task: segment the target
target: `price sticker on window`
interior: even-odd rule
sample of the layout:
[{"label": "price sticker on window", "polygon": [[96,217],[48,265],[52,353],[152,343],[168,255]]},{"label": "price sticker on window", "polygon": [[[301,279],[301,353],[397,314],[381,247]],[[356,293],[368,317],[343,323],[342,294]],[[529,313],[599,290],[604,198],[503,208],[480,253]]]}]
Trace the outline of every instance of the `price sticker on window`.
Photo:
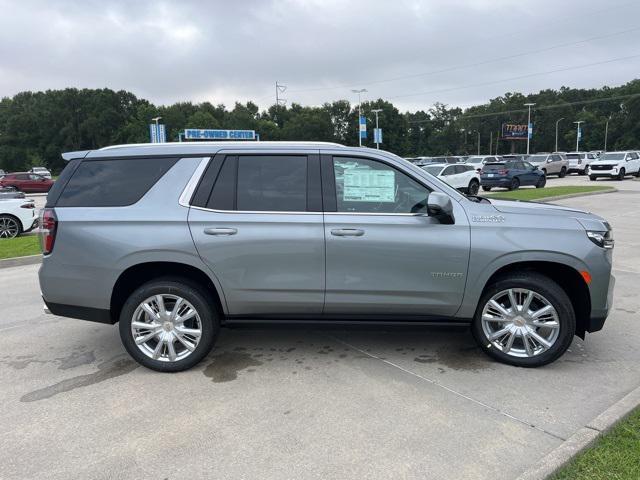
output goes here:
[{"label": "price sticker on window", "polygon": [[395,172],[390,170],[377,170],[367,169],[351,168],[344,171],[344,180],[343,201],[358,202],[374,202],[391,203],[395,201]]}]

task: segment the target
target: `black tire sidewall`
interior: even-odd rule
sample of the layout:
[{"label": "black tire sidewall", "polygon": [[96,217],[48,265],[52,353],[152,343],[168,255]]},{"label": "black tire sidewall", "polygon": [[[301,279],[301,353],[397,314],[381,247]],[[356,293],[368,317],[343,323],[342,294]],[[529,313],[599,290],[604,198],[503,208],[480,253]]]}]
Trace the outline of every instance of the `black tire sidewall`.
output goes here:
[{"label": "black tire sidewall", "polygon": [[[479,182],[478,181],[474,179],[475,180],[471,180],[467,189],[467,192],[474,195],[478,193],[480,186]],[[474,189],[475,187],[475,191],[474,193]]]},{"label": "black tire sidewall", "polygon": [[16,222],[17,226],[17,234],[13,237],[8,237],[11,238],[16,238],[19,236],[23,233],[23,229],[22,222],[16,217],[12,215],[8,214],[2,214],[1,216],[0,214],[0,218],[7,218],[12,220]]},{"label": "black tire sidewall", "polygon": [[[478,305],[472,324],[472,333],[478,344],[488,355],[497,360],[510,365],[525,367],[539,367],[552,362],[564,354],[571,344],[576,328],[575,314],[570,300],[564,290],[550,278],[540,274],[533,272],[529,274],[512,274],[499,279],[485,290]],[[560,330],[558,338],[552,347],[543,353],[534,357],[526,358],[512,357],[494,348],[484,333],[480,319],[484,306],[494,294],[510,288],[526,288],[534,291],[545,297],[557,311],[560,321]]]},{"label": "black tire sidewall", "polygon": [[[205,290],[195,284],[177,279],[160,279],[146,283],[134,291],[126,301],[120,313],[119,324],[120,337],[127,352],[140,364],[150,369],[162,372],[177,372],[189,369],[197,364],[208,355],[214,344],[219,331],[219,317],[215,307],[210,300]],[[140,303],[146,299],[157,294],[168,294],[180,296],[191,303],[197,311],[200,317],[202,326],[202,336],[194,352],[184,359],[172,363],[155,360],[146,356],[138,348],[133,339],[131,332],[131,323],[134,312]]]},{"label": "black tire sidewall", "polygon": [[520,180],[516,177],[512,179],[509,189],[512,190],[516,190],[518,189],[520,185]]}]

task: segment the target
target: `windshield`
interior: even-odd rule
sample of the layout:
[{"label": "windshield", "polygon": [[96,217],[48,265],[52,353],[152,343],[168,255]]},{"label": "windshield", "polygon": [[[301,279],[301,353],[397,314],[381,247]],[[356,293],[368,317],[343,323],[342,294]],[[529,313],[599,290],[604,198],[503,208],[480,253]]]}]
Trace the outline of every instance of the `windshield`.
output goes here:
[{"label": "windshield", "polygon": [[623,160],[625,156],[625,153],[605,153],[598,159],[601,160],[614,160],[616,161]]},{"label": "windshield", "polygon": [[421,168],[431,174],[437,177],[442,170],[444,168],[441,166],[426,166]]},{"label": "windshield", "polygon": [[473,157],[469,157],[466,161],[466,163],[470,163],[479,164],[483,162],[484,157],[480,156],[471,156]]},{"label": "windshield", "polygon": [[530,155],[530,156],[526,158],[526,161],[533,163],[541,163],[546,161],[547,157],[546,155]]}]

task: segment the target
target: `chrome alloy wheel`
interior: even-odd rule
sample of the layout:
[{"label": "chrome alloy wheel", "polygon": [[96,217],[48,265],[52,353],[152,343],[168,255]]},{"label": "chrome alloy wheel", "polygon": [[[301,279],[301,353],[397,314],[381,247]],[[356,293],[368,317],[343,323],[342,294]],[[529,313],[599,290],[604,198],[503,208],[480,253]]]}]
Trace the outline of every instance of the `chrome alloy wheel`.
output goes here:
[{"label": "chrome alloy wheel", "polygon": [[17,222],[14,218],[8,217],[2,217],[0,220],[0,238],[13,238],[17,236],[19,232],[19,226]]},{"label": "chrome alloy wheel", "polygon": [[173,362],[181,360],[189,356],[196,348],[202,335],[202,323],[198,313],[191,303],[178,296],[166,294],[151,296],[139,304],[133,315],[131,325],[131,331],[135,344],[146,356],[155,360],[166,362]]},{"label": "chrome alloy wheel", "polygon": [[493,347],[510,356],[519,357],[532,357],[540,354],[552,347],[558,338],[560,330],[560,325],[558,313],[551,303],[543,296],[531,290],[520,288],[514,288],[499,292],[486,303],[482,311],[481,324],[484,333]]}]

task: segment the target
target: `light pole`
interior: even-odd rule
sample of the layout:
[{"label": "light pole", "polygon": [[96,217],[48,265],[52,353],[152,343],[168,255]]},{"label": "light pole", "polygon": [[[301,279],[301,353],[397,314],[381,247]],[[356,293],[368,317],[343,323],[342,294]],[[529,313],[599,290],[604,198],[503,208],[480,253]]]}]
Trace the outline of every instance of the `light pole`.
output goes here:
[{"label": "light pole", "polygon": [[478,131],[476,131],[477,135],[477,155],[480,155],[480,132]]},{"label": "light pole", "polygon": [[[379,127],[378,122],[378,114],[384,110],[382,109],[375,109],[371,110],[375,115],[376,127],[376,131],[379,132]],[[379,133],[378,134],[378,135],[376,138],[376,148],[379,149]]]},{"label": "light pole", "polygon": [[163,117],[159,116],[157,117],[152,118],[152,122],[153,120],[157,126],[159,121]]},{"label": "light pole", "polygon": [[361,89],[357,90],[353,89],[352,92],[358,94],[358,132],[359,144],[360,148],[362,145],[362,141],[361,128],[360,123],[362,115],[361,114],[361,94],[367,92],[367,89]]},{"label": "light pole", "polygon": [[558,126],[560,121],[564,120],[564,116],[563,118],[558,119],[555,124],[555,152],[559,151],[558,150]]},{"label": "light pole", "polygon": [[611,118],[611,116],[610,115],[606,121],[605,128],[604,147],[604,152],[608,151],[607,150],[608,129],[608,125]]},{"label": "light pole", "polygon": [[577,125],[576,142],[576,152],[579,152],[579,143],[581,135],[581,130],[580,126],[582,123],[586,123],[583,121],[576,121],[572,123],[574,123]]},{"label": "light pole", "polygon": [[527,128],[528,126],[527,135],[527,155],[529,155],[530,151],[530,139],[532,135],[531,114],[531,107],[535,105],[535,103],[526,103],[523,105],[528,107],[528,121]]}]

